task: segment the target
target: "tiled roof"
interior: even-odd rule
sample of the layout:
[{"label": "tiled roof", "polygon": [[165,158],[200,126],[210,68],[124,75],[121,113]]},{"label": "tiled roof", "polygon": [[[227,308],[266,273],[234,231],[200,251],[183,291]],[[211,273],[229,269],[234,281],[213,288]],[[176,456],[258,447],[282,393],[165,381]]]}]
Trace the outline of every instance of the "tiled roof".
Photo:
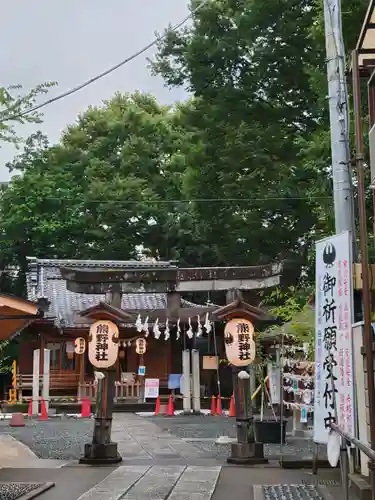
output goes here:
[{"label": "tiled roof", "polygon": [[[165,268],[175,265],[171,262],[135,261],[103,261],[40,259],[28,257],[28,272],[26,278],[28,300],[35,301],[42,297],[47,298],[50,302],[49,312],[44,317],[54,319],[57,326],[74,326],[74,317],[77,312],[84,310],[106,300],[104,295],[95,295],[75,293],[67,290],[66,281],[61,278],[59,267],[86,268],[109,268],[113,269],[146,268],[154,267],[159,268]],[[149,294],[137,293],[133,294],[122,294],[122,310],[145,310],[164,309],[166,305],[166,294],[157,293]],[[182,300],[182,307],[196,307],[196,305]]]}]

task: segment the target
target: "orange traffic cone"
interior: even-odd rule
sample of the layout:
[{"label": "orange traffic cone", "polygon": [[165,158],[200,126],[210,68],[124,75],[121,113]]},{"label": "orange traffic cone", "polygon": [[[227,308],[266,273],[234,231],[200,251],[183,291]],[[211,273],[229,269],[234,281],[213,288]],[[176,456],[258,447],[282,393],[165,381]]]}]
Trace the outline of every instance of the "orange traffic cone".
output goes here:
[{"label": "orange traffic cone", "polygon": [[48,420],[48,414],[46,406],[44,399],[42,399],[41,402],[41,411],[40,420],[43,421]]},{"label": "orange traffic cone", "polygon": [[174,416],[174,412],[173,401],[172,395],[170,395],[169,398],[168,404],[167,411],[165,415],[168,416]]},{"label": "orange traffic cone", "polygon": [[156,400],[155,411],[154,410],[155,416],[156,416],[160,414],[160,397],[158,396]]},{"label": "orange traffic cone", "polygon": [[221,398],[220,393],[217,398],[216,414],[217,416],[221,416],[222,415]]},{"label": "orange traffic cone", "polygon": [[32,403],[33,403],[31,399],[29,402],[28,409],[28,417],[32,417],[33,416]]},{"label": "orange traffic cone", "polygon": [[81,408],[81,417],[84,418],[89,418],[91,415],[91,403],[89,399],[82,399]]},{"label": "orange traffic cone", "polygon": [[231,396],[229,412],[229,417],[234,417],[236,416],[235,405],[234,399],[234,395]]}]

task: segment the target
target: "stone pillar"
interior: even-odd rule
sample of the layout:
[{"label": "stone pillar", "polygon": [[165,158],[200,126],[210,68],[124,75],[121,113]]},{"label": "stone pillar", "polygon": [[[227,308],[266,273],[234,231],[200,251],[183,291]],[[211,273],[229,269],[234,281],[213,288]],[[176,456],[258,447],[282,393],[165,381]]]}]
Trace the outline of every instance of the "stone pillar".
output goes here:
[{"label": "stone pillar", "polygon": [[187,349],[182,351],[182,357],[183,379],[183,388],[182,392],[183,398],[183,409],[184,413],[189,414],[191,413],[191,385],[190,362],[190,350]]},{"label": "stone pillar", "polygon": [[33,351],[33,370],[32,393],[32,414],[37,416],[39,409],[39,394],[40,372],[40,351],[41,350],[37,349]]},{"label": "stone pillar", "polygon": [[200,393],[200,366],[199,351],[194,349],[191,353],[192,361],[192,388],[193,408],[193,412],[197,414],[201,414]]},{"label": "stone pillar", "polygon": [[42,395],[42,399],[44,399],[47,411],[48,413],[49,407],[49,399],[50,377],[50,350],[46,349],[44,349],[43,370],[43,378]]},{"label": "stone pillar", "polygon": [[253,417],[251,399],[250,385],[249,381],[250,377],[248,368],[243,368],[233,367],[232,372],[236,414],[237,438],[237,442],[231,444],[231,455],[227,460],[228,463],[235,464],[245,464],[254,465],[267,463],[268,461],[264,456],[263,444],[255,442]]}]

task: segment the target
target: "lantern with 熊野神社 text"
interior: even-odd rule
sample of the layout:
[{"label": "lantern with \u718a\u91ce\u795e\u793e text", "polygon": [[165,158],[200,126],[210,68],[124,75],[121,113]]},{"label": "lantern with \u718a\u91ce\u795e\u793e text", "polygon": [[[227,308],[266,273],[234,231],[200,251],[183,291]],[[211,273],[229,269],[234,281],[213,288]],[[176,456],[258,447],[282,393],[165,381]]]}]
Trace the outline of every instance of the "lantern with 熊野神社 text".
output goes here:
[{"label": "lantern with \u718a\u91ce\u795e\u793e text", "polygon": [[136,340],[136,353],[139,355],[144,355],[146,351],[147,343],[145,339],[143,338],[139,338],[137,339]]},{"label": "lantern with \u718a\u91ce\u795e\u793e text", "polygon": [[226,324],[224,332],[224,338],[226,355],[229,362],[230,363],[235,366],[246,366],[250,364],[254,361],[256,353],[256,348],[254,338],[254,326],[248,319],[236,318],[231,320]]},{"label": "lantern with \u718a\u91ce\u795e\u793e text", "polygon": [[86,349],[86,340],[82,337],[77,337],[74,342],[75,352],[76,354],[80,355],[84,354],[84,353]]},{"label": "lantern with \u718a\u91ce\u795e\u793e text", "polygon": [[100,321],[96,321],[90,328],[88,352],[89,360],[93,366],[99,369],[107,369],[111,367],[116,363],[118,355],[119,347],[118,339],[119,335],[119,331],[116,324],[107,320],[102,320]]}]

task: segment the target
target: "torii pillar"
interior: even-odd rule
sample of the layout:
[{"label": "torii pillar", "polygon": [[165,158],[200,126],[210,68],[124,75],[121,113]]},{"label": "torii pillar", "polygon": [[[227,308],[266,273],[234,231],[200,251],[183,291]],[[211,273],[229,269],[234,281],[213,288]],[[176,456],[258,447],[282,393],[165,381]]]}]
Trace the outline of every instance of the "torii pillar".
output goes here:
[{"label": "torii pillar", "polygon": [[[251,402],[250,377],[250,365],[243,367],[232,366],[233,387],[236,411],[237,442],[231,444],[231,456],[227,458],[227,463],[243,465],[245,464],[250,465],[264,464],[269,461],[264,457],[264,448],[263,443],[255,443],[253,415]],[[252,324],[267,323],[272,323],[276,320],[262,310],[243,301],[242,295],[239,290],[229,290],[226,297],[227,305],[220,308],[214,312],[215,318],[221,320],[228,321],[236,318],[249,320]],[[248,376],[242,378],[238,376],[242,372],[243,375],[248,374]]]}]

